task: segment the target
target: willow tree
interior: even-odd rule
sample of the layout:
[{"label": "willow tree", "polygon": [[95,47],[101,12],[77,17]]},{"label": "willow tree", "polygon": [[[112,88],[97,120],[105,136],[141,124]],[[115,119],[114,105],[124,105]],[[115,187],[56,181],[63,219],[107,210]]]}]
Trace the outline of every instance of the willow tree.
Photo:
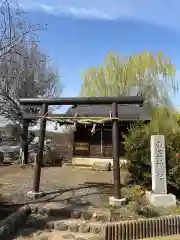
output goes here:
[{"label": "willow tree", "polygon": [[[150,128],[155,128],[158,132],[162,128],[161,124],[163,119],[164,125],[164,129],[177,126],[177,121],[171,99],[171,95],[177,93],[179,89],[178,82],[175,77],[176,70],[174,65],[171,63],[170,58],[165,56],[160,52],[154,55],[149,52],[143,52],[140,54],[135,54],[131,56],[121,57],[120,55],[111,53],[107,55],[102,66],[94,67],[85,72],[83,81],[80,92],[80,96],[142,96],[144,100],[144,103],[147,108],[152,119]],[[164,119],[168,120],[164,122]]]},{"label": "willow tree", "polygon": [[158,113],[158,116],[169,116],[169,109],[173,110],[173,106],[171,100],[170,95],[175,94],[178,90],[178,83],[175,78],[175,74],[176,70],[174,65],[171,63],[170,58],[165,56],[160,52],[154,55],[149,52],[143,52],[139,54],[135,54],[131,56],[123,57],[117,54],[109,53],[105,58],[103,66],[94,67],[85,72],[83,81],[80,92],[80,96],[142,96],[151,113],[157,115],[157,111],[154,113],[155,107],[161,108],[160,114]]},{"label": "willow tree", "polygon": [[145,100],[149,103],[161,105],[166,106],[170,102],[169,97],[170,91],[176,92],[177,88],[177,84],[174,79],[175,73],[175,66],[173,65],[168,57],[166,57],[160,52],[155,55],[148,52],[144,52],[140,54],[136,54],[128,57],[122,57],[118,55],[111,53],[106,56],[103,66],[94,67],[88,70],[84,75],[84,80],[81,89],[80,94],[83,96],[128,96],[132,95],[143,96]]}]

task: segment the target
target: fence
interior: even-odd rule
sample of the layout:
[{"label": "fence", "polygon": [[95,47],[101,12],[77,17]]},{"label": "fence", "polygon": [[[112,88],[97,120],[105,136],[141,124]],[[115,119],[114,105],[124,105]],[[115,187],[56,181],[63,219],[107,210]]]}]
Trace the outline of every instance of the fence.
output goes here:
[{"label": "fence", "polygon": [[180,233],[180,215],[178,216],[167,216],[159,218],[139,220],[135,221],[131,221],[118,223],[107,223],[104,230],[105,240],[127,240],[140,239],[152,237],[166,236],[169,235],[175,235]]}]

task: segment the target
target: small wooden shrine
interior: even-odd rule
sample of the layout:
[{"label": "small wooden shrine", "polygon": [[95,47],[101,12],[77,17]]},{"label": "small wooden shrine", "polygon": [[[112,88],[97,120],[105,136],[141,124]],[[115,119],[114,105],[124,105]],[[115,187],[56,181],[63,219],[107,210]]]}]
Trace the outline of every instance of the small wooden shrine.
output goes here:
[{"label": "small wooden shrine", "polygon": [[[102,121],[95,123],[81,124],[77,123],[76,127],[76,131],[74,131],[74,140],[73,157],[79,157],[88,158],[86,157],[95,158],[112,158],[112,131],[111,110],[111,106],[107,105],[80,105],[82,106],[70,107],[66,113],[66,117],[71,117],[75,116],[82,117],[89,119],[93,118],[93,117],[101,119],[105,118],[109,120],[104,123]],[[149,123],[150,119],[145,108],[146,107],[139,107],[139,105],[119,105],[118,108],[119,135],[119,151],[120,157],[125,157],[125,148],[123,142],[123,135],[127,133],[128,128],[132,122],[140,121],[145,123]]]}]

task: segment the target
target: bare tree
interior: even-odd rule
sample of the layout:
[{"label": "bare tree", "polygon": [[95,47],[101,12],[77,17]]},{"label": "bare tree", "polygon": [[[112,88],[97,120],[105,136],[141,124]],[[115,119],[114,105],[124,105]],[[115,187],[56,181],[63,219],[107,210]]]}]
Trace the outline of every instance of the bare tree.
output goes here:
[{"label": "bare tree", "polygon": [[15,1],[17,0],[0,0],[0,58],[1,58],[8,53],[15,52],[16,52],[16,48],[20,43],[25,42],[27,41],[29,37],[35,37],[37,32],[42,29],[44,28],[38,24],[30,24],[26,22],[23,18],[24,15],[22,10],[20,9],[19,4]]},{"label": "bare tree", "polygon": [[[40,30],[44,28],[38,24],[30,24],[23,19],[24,13],[20,8],[18,2],[15,0],[0,0],[0,72],[1,70],[0,79],[1,81],[0,100],[2,106],[3,104],[4,110],[0,112],[7,117],[7,109],[5,111],[5,105],[2,101],[2,99],[9,104],[12,105],[7,107],[11,107],[11,113],[14,109],[15,112],[20,114],[20,108],[18,105],[17,99],[12,97],[11,94],[6,93],[9,91],[9,86],[13,84],[15,88],[17,81],[13,82],[12,72],[12,68],[17,70],[17,68],[22,69],[24,64],[22,59],[25,57],[30,57],[24,55],[25,51],[23,51],[26,48],[29,41],[35,40],[37,38],[37,34]],[[1,71],[4,66],[6,68],[2,71]],[[14,71],[14,76],[16,73],[18,71]],[[11,121],[15,119],[10,118]],[[22,50],[24,54],[22,56]],[[1,105],[0,108],[2,109]],[[10,70],[7,69],[10,68]]]},{"label": "bare tree", "polygon": [[[53,69],[50,65],[47,56],[39,51],[36,43],[32,41],[31,45],[22,43],[16,46],[16,50],[21,54],[12,53],[12,52],[5,55],[0,59],[0,99],[6,101],[0,105],[0,114],[6,118],[17,124],[21,124],[22,116],[23,112],[36,113],[40,111],[40,107],[36,106],[32,106],[24,107],[20,106],[19,102],[19,98],[32,97],[37,97],[41,96],[43,97],[56,96],[61,94],[62,86],[59,81],[59,76],[58,71]],[[22,149],[21,150],[21,158],[23,156]],[[21,138],[21,148],[23,142]]]},{"label": "bare tree", "polygon": [[36,43],[32,42],[31,47],[23,44],[19,44],[16,48],[20,55],[14,53],[7,54],[0,59],[0,79],[1,83],[0,88],[0,99],[6,101],[0,107],[0,114],[9,119],[15,123],[20,123],[22,112],[30,112],[37,113],[40,109],[37,107],[27,107],[22,109],[19,103],[19,98],[30,97],[36,97],[41,96],[45,97],[52,96],[58,96],[61,92],[61,85],[58,81],[59,77],[57,70],[53,70],[49,65],[47,56],[43,54],[39,51]]},{"label": "bare tree", "polygon": [[[59,96],[59,91],[57,91],[57,87],[58,73],[49,67],[47,56],[46,56],[39,52],[36,43],[38,31],[45,28],[38,24],[30,24],[23,18],[25,14],[20,8],[17,0],[0,0],[0,78],[1,82],[0,93],[0,101],[5,100],[6,104],[2,103],[0,107],[0,113],[14,122],[19,123],[22,111],[18,101],[19,97],[54,96],[57,92]],[[28,108],[28,111],[38,112],[39,108]]]},{"label": "bare tree", "polygon": [[[59,82],[59,75],[57,71],[50,66],[48,57],[39,51],[36,39],[39,30],[44,29],[39,25],[32,25],[23,20],[23,14],[15,0],[0,0],[0,73],[0,102],[5,101],[0,106],[0,114],[14,123],[21,125],[22,116],[23,112],[31,112],[36,113],[40,111],[40,107],[36,106],[37,107],[32,106],[24,107],[20,106],[19,102],[19,98],[26,97],[37,97],[59,96],[63,87]],[[21,151],[22,153],[23,136],[21,135]],[[20,154],[22,158],[24,154]]]}]

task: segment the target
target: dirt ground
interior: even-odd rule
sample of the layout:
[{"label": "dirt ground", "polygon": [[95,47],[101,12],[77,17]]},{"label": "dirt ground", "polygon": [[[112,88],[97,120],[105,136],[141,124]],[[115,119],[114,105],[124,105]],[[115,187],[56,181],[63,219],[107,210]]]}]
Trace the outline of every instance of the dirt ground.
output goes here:
[{"label": "dirt ground", "polygon": [[45,232],[44,234],[44,232],[40,232],[33,235],[29,237],[19,237],[15,239],[18,240],[63,240],[65,239],[61,236],[61,232],[57,231],[52,231],[54,232],[48,232],[50,233]]},{"label": "dirt ground", "polygon": [[29,239],[33,240],[37,240],[48,239],[46,240],[58,239],[59,240],[60,239],[61,240],[60,235],[59,237],[57,232],[56,236],[57,235],[56,237],[58,238],[54,238],[54,236],[52,236],[52,233],[42,233],[44,234],[39,233],[38,235],[34,234],[34,236],[26,237],[19,237],[15,239],[18,240],[31,240]]},{"label": "dirt ground", "polygon": [[[34,234],[34,236],[28,237],[27,238],[21,237],[15,239],[17,240],[31,240],[29,239],[34,240],[63,240],[65,239],[61,236],[60,232],[56,231],[54,231],[50,233],[42,233]],[[175,235],[177,236],[171,236],[163,237],[153,238],[143,239],[146,240],[172,240],[170,239],[174,240],[178,240],[180,239],[180,235]]]},{"label": "dirt ground", "polygon": [[146,240],[179,240],[180,239],[180,235],[173,235],[175,236],[171,236],[161,237],[153,238],[143,239]]},{"label": "dirt ground", "polygon": [[[73,236],[74,235],[70,233],[65,236],[67,237],[63,237],[63,232],[57,231],[53,230],[55,231],[49,232],[38,232],[33,234],[28,237],[21,236],[14,239],[15,240],[60,240],[71,239],[75,239]],[[97,238],[92,235],[94,234],[88,233],[84,234],[86,235],[82,234],[79,234],[77,238],[76,239],[96,239]]]},{"label": "dirt ground", "polygon": [[[31,240],[29,239],[34,240],[64,240],[64,237],[63,239],[59,232],[55,231],[51,233],[42,233],[41,235],[41,232],[38,236],[36,235],[29,237],[31,238],[26,237],[28,238],[22,238],[20,237],[15,240]],[[180,239],[180,235],[175,235],[177,236],[171,236],[163,237],[153,238],[143,239],[146,240],[178,240]]]},{"label": "dirt ground", "polygon": [[[40,189],[46,193],[45,197],[41,199],[41,203],[48,204],[56,203],[60,204],[64,204],[64,201],[69,201],[73,204],[80,204],[88,206],[98,207],[102,207],[102,203],[107,202],[108,196],[112,194],[114,190],[113,187],[113,172],[104,172],[94,171],[86,169],[72,168],[70,165],[65,167],[48,167],[42,168],[41,177]],[[24,169],[17,165],[13,165],[9,166],[0,166],[0,189],[2,197],[6,199],[6,201],[12,201],[18,205],[25,204],[31,201],[26,197],[27,192],[32,190],[33,177],[34,173],[34,169],[32,166],[28,166]],[[51,232],[40,232],[34,233],[34,235],[28,238],[24,237],[19,237],[15,239],[20,240],[51,240],[62,239],[60,232],[53,231]],[[180,239],[180,236],[169,236],[171,237],[153,238],[149,239],[163,239],[161,240],[170,239]],[[121,173],[121,182],[123,185],[127,176],[127,172],[123,171]]]},{"label": "dirt ground", "polygon": [[[114,190],[113,187],[113,172],[104,172],[94,171],[86,169],[72,168],[73,167],[69,166],[64,167],[46,167],[42,168],[41,175],[40,189],[47,194],[41,199],[34,202],[37,203],[51,205],[58,207],[64,207],[64,205],[80,206],[84,208],[95,207],[96,208],[102,207],[102,202],[108,202],[108,196],[111,195]],[[10,166],[0,166],[0,187],[2,198],[6,199],[6,201],[13,202],[19,207],[21,204],[32,203],[26,196],[27,192],[32,190],[33,177],[34,173],[34,169],[32,166],[28,166],[24,169],[17,165]],[[61,234],[58,232],[53,231],[52,233],[44,232],[34,233],[34,235],[28,238],[24,237],[26,236],[15,238],[19,240],[24,240],[28,239],[37,240],[46,239],[51,240],[62,239]],[[125,174],[123,171],[120,178],[124,179]]]},{"label": "dirt ground", "polygon": [[[86,203],[96,205],[101,204],[101,199],[106,195],[112,194],[113,190],[113,172],[105,172],[93,171],[90,169],[85,169],[73,168],[70,166],[63,167],[43,167],[41,173],[41,178],[40,189],[47,194],[43,199],[43,201],[50,201],[58,196],[58,200],[62,201],[65,199],[72,199],[76,202]],[[28,166],[24,169],[19,166],[15,165],[9,166],[0,166],[0,184],[1,194],[7,199],[16,203],[20,204],[24,204],[29,201],[26,196],[27,192],[32,190],[33,177],[34,173],[34,169],[32,166]],[[121,176],[122,184],[124,180],[127,173],[122,171]]]}]

